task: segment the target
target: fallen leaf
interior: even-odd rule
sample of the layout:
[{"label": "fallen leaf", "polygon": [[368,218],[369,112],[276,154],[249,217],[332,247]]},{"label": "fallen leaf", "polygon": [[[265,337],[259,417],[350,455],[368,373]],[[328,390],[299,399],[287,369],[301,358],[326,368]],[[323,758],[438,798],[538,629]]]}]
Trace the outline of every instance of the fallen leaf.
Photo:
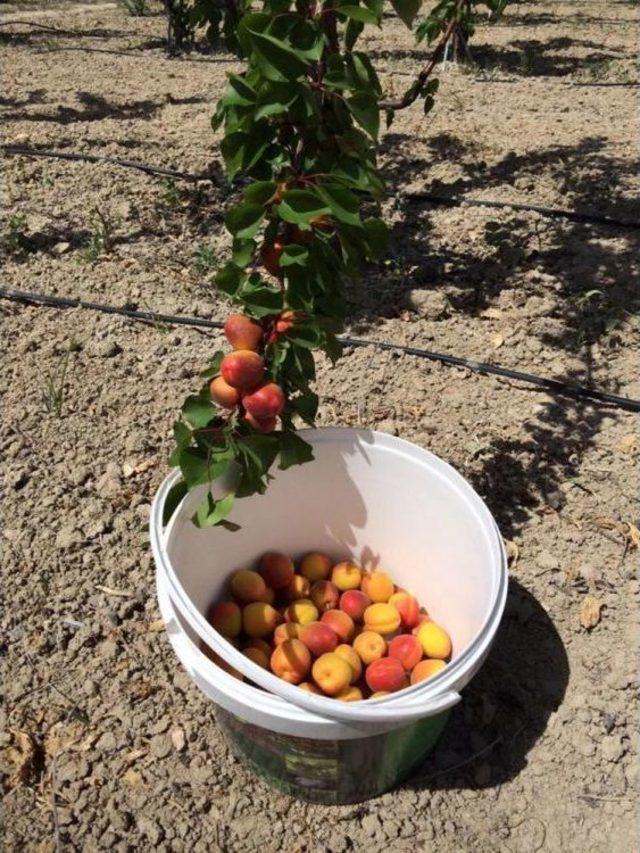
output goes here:
[{"label": "fallen leaf", "polygon": [[24,731],[12,730],[12,743],[3,750],[6,760],[13,770],[5,784],[8,790],[27,783],[35,770],[36,754],[36,744],[31,735]]},{"label": "fallen leaf", "polygon": [[626,528],[625,533],[627,539],[630,547],[636,548],[640,547],[640,530],[634,525],[629,522],[623,522],[623,527]]},{"label": "fallen leaf", "polygon": [[129,463],[123,463],[123,475],[127,478],[143,473],[152,468],[155,464],[155,458],[151,458],[141,462],[136,465],[132,465]]},{"label": "fallen leaf", "polygon": [[44,747],[45,751],[48,755],[53,757],[66,750],[78,743],[84,733],[85,727],[80,723],[73,723],[68,726],[60,722],[53,725],[47,732],[44,739]]},{"label": "fallen leaf", "polygon": [[592,595],[587,595],[582,602],[580,610],[580,623],[584,629],[590,630],[600,622],[601,610],[603,605],[601,601]]},{"label": "fallen leaf", "polygon": [[174,747],[177,751],[181,751],[184,747],[186,742],[185,737],[184,731],[180,728],[175,728],[171,730],[170,735]]},{"label": "fallen leaf", "polygon": [[617,445],[618,449],[625,453],[633,453],[637,446],[638,440],[638,436],[634,433],[625,435],[621,438]]},{"label": "fallen leaf", "polygon": [[159,632],[164,630],[166,626],[164,620],[160,619],[147,624],[147,631],[152,632]]},{"label": "fallen leaf", "polygon": [[132,597],[133,593],[124,590],[120,590],[103,585],[97,584],[95,588],[109,595],[117,596],[122,597]]},{"label": "fallen leaf", "polygon": [[504,338],[501,334],[496,334],[491,340],[493,347],[496,349],[500,348],[504,343]]},{"label": "fallen leaf", "polygon": [[509,540],[503,539],[504,544],[507,555],[508,561],[511,567],[514,567],[517,563],[519,559],[520,552],[518,547],[515,542]]},{"label": "fallen leaf", "polygon": [[143,784],[143,779],[142,774],[132,768],[130,768],[124,773],[123,778],[125,782],[133,787],[139,786]]},{"label": "fallen leaf", "polygon": [[147,754],[148,750],[142,748],[138,748],[133,750],[126,754],[123,758],[123,762],[128,765],[133,763],[140,758],[144,757]]},{"label": "fallen leaf", "polygon": [[486,319],[501,319],[502,315],[502,311],[499,309],[490,307],[480,312],[480,317]]}]

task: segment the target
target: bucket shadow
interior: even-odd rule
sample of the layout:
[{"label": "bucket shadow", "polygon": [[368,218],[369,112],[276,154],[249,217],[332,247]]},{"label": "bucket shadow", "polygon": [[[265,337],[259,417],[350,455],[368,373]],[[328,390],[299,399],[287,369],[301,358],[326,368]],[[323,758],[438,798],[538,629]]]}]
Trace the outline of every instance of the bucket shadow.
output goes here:
[{"label": "bucket shadow", "polygon": [[464,691],[462,702],[456,707],[437,747],[417,773],[406,782],[405,787],[421,790],[480,789],[496,786],[513,779],[526,767],[529,752],[544,733],[550,716],[561,704],[567,687],[570,671],[565,647],[550,617],[536,599],[517,581],[511,578],[505,613],[491,652],[483,667]]}]

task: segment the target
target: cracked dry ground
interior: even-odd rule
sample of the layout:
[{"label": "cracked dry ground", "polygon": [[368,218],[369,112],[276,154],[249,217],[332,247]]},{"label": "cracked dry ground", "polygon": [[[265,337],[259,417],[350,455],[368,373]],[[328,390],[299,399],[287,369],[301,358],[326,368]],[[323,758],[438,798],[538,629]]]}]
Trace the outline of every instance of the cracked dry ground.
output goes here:
[{"label": "cracked dry ground", "polygon": [[[372,349],[350,351],[334,371],[320,365],[321,424],[365,425],[392,432],[431,449],[457,467],[487,500],[506,538],[518,546],[504,622],[488,662],[466,691],[436,752],[407,784],[375,800],[345,808],[307,805],[267,789],[231,757],[216,726],[212,708],[177,665],[159,621],[146,528],[150,500],[164,474],[174,412],[217,342],[215,335],[81,312],[38,309],[4,301],[0,306],[1,329],[2,649],[4,696],[1,728],[4,844],[7,850],[308,851],[384,850],[503,851],[628,851],[633,832],[633,804],[638,790],[637,677],[635,665],[639,586],[635,573],[637,418],[625,411],[550,397],[529,387]],[[435,110],[426,122],[416,104],[382,136],[381,159],[391,190],[385,212],[393,233],[388,261],[367,271],[363,287],[351,295],[350,332],[584,382],[638,399],[638,232],[569,222],[520,211],[434,208],[409,197],[421,191],[588,210],[638,221],[638,157],[632,104],[638,11],[632,3],[513,3],[499,26],[479,26],[471,49],[482,71],[446,71]],[[130,18],[113,3],[76,6],[3,5],[5,18],[88,32],[75,37],[14,24],[3,28],[5,143],[120,157],[214,176],[214,183],[172,183],[113,166],[5,156],[2,235],[20,234],[24,248],[5,254],[4,285],[219,319],[226,310],[207,285],[203,269],[227,245],[222,226],[225,192],[209,113],[234,62],[222,53],[169,61],[161,53],[162,17]],[[392,23],[367,38],[386,87],[399,91],[423,56],[406,31]],[[114,243],[107,254],[87,252],[98,210],[111,223]],[[588,631],[580,624],[589,595],[601,604],[599,622]],[[55,379],[68,359],[64,383]]]}]

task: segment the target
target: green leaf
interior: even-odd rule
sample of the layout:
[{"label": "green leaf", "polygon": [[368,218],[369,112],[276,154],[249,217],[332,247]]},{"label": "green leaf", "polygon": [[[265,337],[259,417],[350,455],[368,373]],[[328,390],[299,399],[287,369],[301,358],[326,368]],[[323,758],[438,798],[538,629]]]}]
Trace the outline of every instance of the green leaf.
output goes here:
[{"label": "green leaf", "polygon": [[371,258],[376,259],[383,255],[386,250],[388,241],[388,229],[385,223],[379,218],[369,218],[363,222],[368,250]]},{"label": "green leaf", "polygon": [[326,201],[330,208],[332,214],[337,220],[353,226],[360,226],[362,225],[359,213],[359,206],[357,197],[350,191],[335,184],[323,184],[318,186],[318,194]]},{"label": "green leaf", "polygon": [[255,102],[257,98],[257,93],[246,81],[241,75],[230,75],[222,100],[225,105],[234,106],[252,106]]},{"label": "green leaf", "polygon": [[294,432],[284,431],[281,436],[279,469],[284,470],[294,465],[301,464],[313,460],[313,454],[312,447]]},{"label": "green leaf", "polygon": [[421,0],[391,0],[391,4],[398,15],[408,28],[411,28],[414,20],[421,6]]},{"label": "green leaf", "polygon": [[217,461],[211,452],[201,448],[188,448],[183,449],[180,455],[180,468],[185,481],[190,489],[196,486],[212,482],[224,474],[228,469],[230,462],[224,455]]},{"label": "green leaf", "polygon": [[349,19],[345,28],[345,46],[347,51],[352,50],[358,38],[364,29],[364,25],[362,22]]},{"label": "green leaf", "polygon": [[377,139],[379,128],[379,110],[377,98],[371,94],[363,92],[358,92],[347,99],[347,104],[351,112],[356,120],[373,139]]},{"label": "green leaf", "polygon": [[197,508],[193,520],[196,525],[201,528],[205,528],[217,525],[225,519],[230,513],[234,503],[235,495],[232,491],[218,500],[214,499],[209,491],[203,499]]},{"label": "green leaf", "polygon": [[252,239],[240,239],[236,238],[233,242],[232,253],[232,261],[235,266],[241,268],[247,267],[252,260],[256,250],[256,242]]},{"label": "green leaf", "polygon": [[301,54],[280,40],[270,35],[249,29],[250,36],[257,62],[263,75],[269,80],[278,82],[293,81],[303,76],[307,71],[308,63]]},{"label": "green leaf", "polygon": [[333,364],[334,365],[342,355],[343,346],[339,339],[334,334],[326,334],[325,338],[324,351]]},{"label": "green leaf", "polygon": [[255,464],[259,466],[262,471],[266,473],[274,462],[278,452],[278,437],[270,435],[257,435],[244,436],[238,443],[239,449],[249,455]]},{"label": "green leaf", "polygon": [[247,202],[263,206],[267,204],[276,195],[277,185],[276,181],[255,181],[247,187],[244,192],[244,197]]},{"label": "green leaf", "polygon": [[164,503],[162,524],[166,526],[169,522],[175,511],[188,492],[188,487],[185,481],[181,479],[176,482],[171,488],[168,493]]},{"label": "green leaf", "polygon": [[309,254],[308,250],[303,246],[296,244],[288,244],[285,248],[279,260],[281,267],[294,266],[299,266],[306,267],[308,262]]},{"label": "green leaf", "polygon": [[307,224],[312,220],[321,216],[330,214],[330,209],[318,194],[307,190],[289,190],[283,194],[281,203],[277,206],[277,212],[280,218],[287,222],[294,224]]},{"label": "green leaf", "polygon": [[295,323],[291,329],[287,332],[287,338],[296,345],[308,349],[314,349],[320,347],[324,340],[324,333],[317,323],[311,322],[305,322],[303,323]]},{"label": "green leaf", "polygon": [[245,275],[241,269],[233,263],[229,262],[218,271],[214,278],[214,283],[221,292],[231,297],[235,297],[237,292],[245,278]]},{"label": "green leaf", "polygon": [[225,224],[230,233],[236,237],[242,239],[250,239],[256,234],[260,227],[265,214],[264,206],[260,204],[250,203],[241,203],[230,210],[225,219]]},{"label": "green leaf", "polygon": [[366,24],[379,25],[379,17],[373,12],[366,8],[354,5],[345,5],[337,8],[336,10],[339,15],[343,15],[350,19]]},{"label": "green leaf", "polygon": [[259,318],[280,312],[283,308],[283,296],[281,288],[268,286],[258,275],[254,274],[248,279],[239,292],[239,297],[244,303],[245,307],[252,316]]},{"label": "green leaf", "polygon": [[199,429],[205,427],[217,413],[216,406],[209,397],[202,395],[190,395],[185,401],[182,408],[182,414],[185,421],[194,429]]},{"label": "green leaf", "polygon": [[[224,353],[221,351],[217,351],[211,361],[207,368],[199,373],[199,376],[204,379],[211,379],[219,373],[220,366]],[[181,422],[178,422],[178,424],[174,425],[174,432],[176,426]]]},{"label": "green leaf", "polygon": [[298,397],[294,398],[290,401],[291,408],[310,426],[314,426],[316,416],[319,402],[318,395],[312,392],[308,392]]}]

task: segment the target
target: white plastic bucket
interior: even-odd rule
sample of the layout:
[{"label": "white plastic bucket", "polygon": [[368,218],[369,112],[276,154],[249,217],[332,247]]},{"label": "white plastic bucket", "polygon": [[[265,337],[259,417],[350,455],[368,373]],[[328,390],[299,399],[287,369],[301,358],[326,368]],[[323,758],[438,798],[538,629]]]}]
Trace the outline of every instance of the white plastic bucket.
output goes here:
[{"label": "white plastic bucket", "polygon": [[[304,438],[314,447],[314,462],[276,473],[265,495],[238,500],[231,519],[242,527],[237,533],[221,528],[199,530],[190,520],[202,493],[190,493],[178,508],[166,530],[162,529],[162,512],[167,493],[179,475],[173,472],[160,487],[153,503],[150,525],[152,549],[156,563],[159,604],[176,654],[199,687],[233,718],[279,736],[342,743],[406,729],[431,718],[443,721],[448,710],[460,699],[459,693],[484,661],[502,616],[507,592],[506,556],[496,524],[482,500],[459,474],[432,453],[390,435],[361,430],[333,428],[303,431]],[[302,691],[260,668],[219,635],[203,617],[210,602],[220,595],[231,570],[252,566],[260,553],[271,549],[284,551],[295,557],[311,549],[324,550],[338,560],[350,557],[367,566],[381,565],[426,605],[432,618],[449,630],[453,644],[452,662],[434,678],[376,701],[344,703]],[[200,639],[261,688],[235,678],[211,662],[198,648]]]}]

